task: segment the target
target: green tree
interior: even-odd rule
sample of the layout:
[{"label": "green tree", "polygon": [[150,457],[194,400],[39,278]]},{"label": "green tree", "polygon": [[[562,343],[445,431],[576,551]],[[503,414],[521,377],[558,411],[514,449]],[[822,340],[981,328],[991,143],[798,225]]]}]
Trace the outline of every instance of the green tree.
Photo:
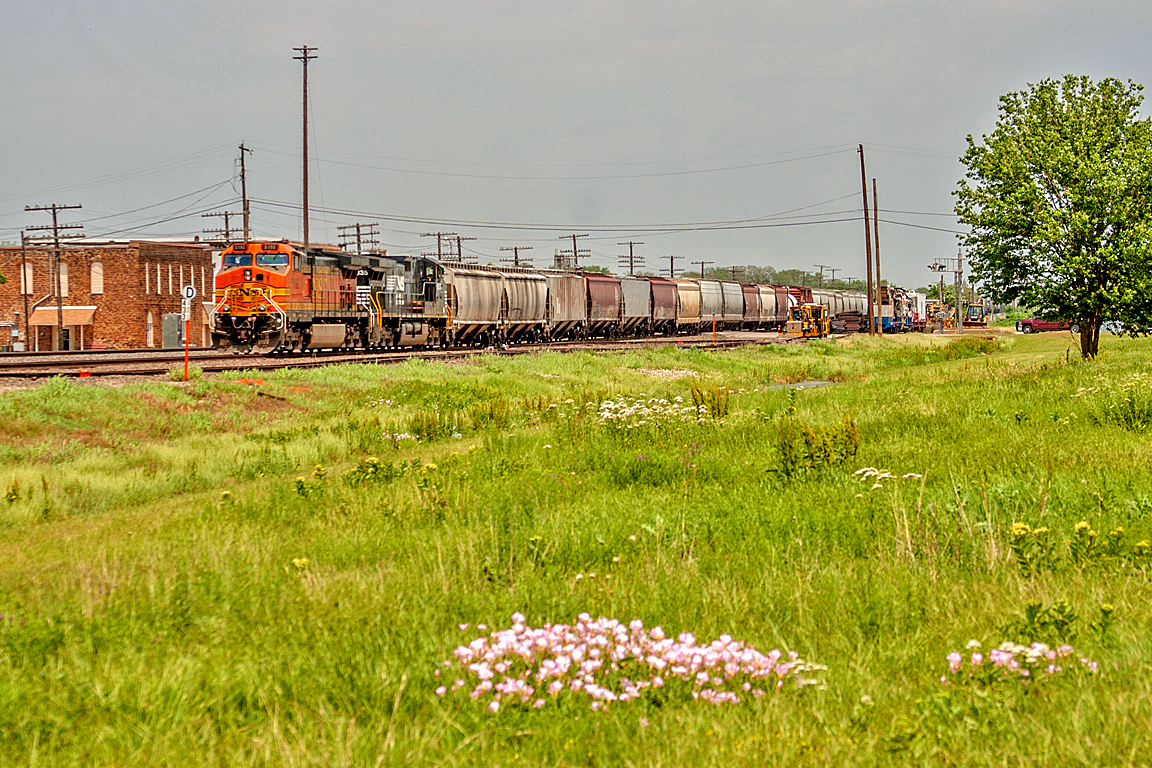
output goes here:
[{"label": "green tree", "polygon": [[1096,83],[1088,78],[1068,75],[1061,81],[1047,80],[1001,97],[995,130],[977,145],[970,134],[962,161],[968,170],[955,191],[957,216],[972,229],[962,240],[969,248],[972,270],[984,293],[1001,304],[1016,301],[1035,308],[1042,318],[1075,320],[1081,327],[1081,353],[1085,358],[1097,355],[1100,324],[1116,320],[1133,332],[1152,323],[1152,147],[1152,125],[1139,117],[1143,86],[1109,78]]}]

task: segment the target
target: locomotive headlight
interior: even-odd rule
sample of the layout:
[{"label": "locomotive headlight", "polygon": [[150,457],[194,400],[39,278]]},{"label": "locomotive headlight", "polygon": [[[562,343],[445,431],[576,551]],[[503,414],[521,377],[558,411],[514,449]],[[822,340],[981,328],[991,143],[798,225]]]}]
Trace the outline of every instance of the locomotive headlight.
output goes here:
[{"label": "locomotive headlight", "polygon": [[267,307],[265,304],[259,304],[259,309],[261,312],[266,311]]},{"label": "locomotive headlight", "polygon": [[230,311],[230,307],[228,304],[224,304],[221,308],[222,312],[226,313]]}]

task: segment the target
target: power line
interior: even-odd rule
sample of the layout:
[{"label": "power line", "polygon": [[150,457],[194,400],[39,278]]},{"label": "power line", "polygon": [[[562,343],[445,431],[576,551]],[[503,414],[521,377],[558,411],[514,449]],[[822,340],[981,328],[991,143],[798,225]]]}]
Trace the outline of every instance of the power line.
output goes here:
[{"label": "power line", "polygon": [[[836,144],[803,149],[766,153],[708,158],[673,160],[575,163],[534,162],[477,161],[473,160],[447,160],[373,155],[345,152],[330,152],[329,154],[394,162],[404,162],[434,164],[482,166],[579,168],[584,167],[621,167],[721,162],[788,155],[807,154],[835,150],[850,151],[854,148],[849,145]],[[281,145],[266,142],[260,144],[269,152],[276,152],[268,147],[278,147],[282,150],[290,148]],[[293,154],[286,152],[279,152],[279,154]]]},{"label": "power line", "polygon": [[[658,224],[604,225],[588,227],[592,231],[603,233],[619,233],[640,232],[658,234],[695,231],[717,231],[815,225],[858,221],[858,215],[851,218],[820,219],[808,221],[773,221],[766,217],[747,221],[752,223],[722,223],[698,225]],[[327,213],[403,223],[460,226],[489,229],[505,229],[527,231],[563,231],[571,228],[571,224],[539,224],[487,221],[440,219],[424,217],[402,216],[344,209],[326,208]],[[266,206],[291,209],[298,209],[296,205],[288,202],[264,199],[253,200]],[[841,213],[859,213],[858,209]]]},{"label": "power line", "polygon": [[[831,151],[791,158],[737,165],[703,169],[632,174],[623,174],[564,176],[481,174],[475,173],[461,173],[380,166],[336,160],[326,157],[318,161],[337,165],[389,172],[432,176],[502,180],[570,181],[581,180],[602,180],[671,177],[742,170],[797,162],[841,154],[852,150],[846,149]],[[288,154],[274,150],[264,150],[272,153]]]}]

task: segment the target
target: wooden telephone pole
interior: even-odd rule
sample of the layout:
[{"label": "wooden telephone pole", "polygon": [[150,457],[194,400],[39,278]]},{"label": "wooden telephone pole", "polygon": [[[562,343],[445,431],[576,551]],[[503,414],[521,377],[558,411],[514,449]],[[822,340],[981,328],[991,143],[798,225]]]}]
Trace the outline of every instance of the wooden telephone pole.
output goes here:
[{"label": "wooden telephone pole", "polygon": [[867,184],[865,165],[864,147],[861,143],[858,148],[860,159],[861,177],[863,204],[863,215],[865,227],[866,245],[867,303],[867,319],[869,335],[875,335],[875,329],[873,309],[874,305],[874,291],[872,270],[871,228],[869,218],[869,208]]},{"label": "wooden telephone pole", "polygon": [[534,248],[528,246],[514,246],[510,247],[501,247],[499,251],[511,251],[513,255],[512,259],[501,258],[501,262],[506,263],[510,263],[517,268],[526,262],[531,267],[531,260],[526,258],[522,261],[519,255],[520,251],[531,250]]},{"label": "wooden telephone pole", "polygon": [[[240,155],[240,159],[243,225],[244,241],[246,245],[250,238],[250,213],[249,202],[246,190],[246,173],[245,154],[253,152],[243,144],[243,143],[239,145]],[[227,228],[227,219],[224,226]]]},{"label": "wooden telephone pole", "polygon": [[57,310],[57,324],[53,342],[53,350],[58,352],[62,343],[63,335],[63,327],[61,265],[61,238],[69,238],[82,237],[80,233],[60,235],[62,231],[83,229],[83,224],[60,225],[58,221],[58,212],[64,210],[80,209],[82,205],[63,205],[54,204],[45,206],[26,206],[24,211],[50,211],[52,215],[52,225],[29,227],[26,231],[52,231],[51,240],[53,244],[53,276]]},{"label": "wooden telephone pole", "polygon": [[309,229],[309,184],[308,135],[308,62],[319,57],[310,54],[318,49],[314,47],[303,46],[292,49],[302,54],[293,58],[303,63],[303,100],[303,140],[302,144],[303,180],[302,200],[303,212],[303,244],[306,252],[310,242]]},{"label": "wooden telephone pole", "polygon": [[618,245],[627,245],[629,248],[629,254],[627,257],[621,256],[618,259],[620,266],[628,265],[628,275],[635,275],[635,270],[636,260],[634,254],[634,246],[645,244],[642,242],[629,241],[625,243],[618,243]]}]

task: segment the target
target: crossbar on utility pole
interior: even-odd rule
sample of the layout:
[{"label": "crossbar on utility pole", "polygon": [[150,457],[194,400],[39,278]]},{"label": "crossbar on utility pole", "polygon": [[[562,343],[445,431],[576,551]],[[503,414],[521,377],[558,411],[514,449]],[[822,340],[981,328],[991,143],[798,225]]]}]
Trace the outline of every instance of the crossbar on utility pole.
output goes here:
[{"label": "crossbar on utility pole", "polygon": [[468,241],[475,240],[475,237],[464,237],[457,235],[455,238],[457,250],[457,258],[460,263],[466,263],[462,252],[462,241]]},{"label": "crossbar on utility pole", "polygon": [[716,263],[712,261],[707,261],[702,260],[698,261],[693,261],[689,263],[701,266],[700,276],[701,280],[705,278],[705,265],[710,264]]},{"label": "crossbar on utility pole", "polygon": [[[513,246],[509,247],[501,247],[499,251],[511,251],[514,257],[510,260],[502,257],[501,262],[506,263],[511,263],[514,267],[518,267],[522,265],[521,259],[519,256],[520,251],[529,250],[534,249],[530,246]],[[526,262],[531,260],[525,259]]]},{"label": "crossbar on utility pole", "polygon": [[224,224],[223,228],[219,229],[206,229],[202,231],[206,234],[222,234],[224,243],[226,245],[232,242],[232,228],[230,224],[231,217],[243,214],[240,212],[222,211],[202,214],[202,218],[223,218]]},{"label": "crossbar on utility pole", "polygon": [[341,248],[345,249],[354,242],[356,249],[355,253],[363,253],[365,245],[380,245],[376,238],[379,234],[378,224],[371,224],[356,223],[337,227],[341,241]]},{"label": "crossbar on utility pole", "polygon": [[455,237],[457,233],[439,232],[435,232],[431,233],[422,233],[420,237],[435,237],[437,241],[437,251],[436,256],[439,261],[443,261],[442,243],[444,238]]},{"label": "crossbar on utility pole", "polygon": [[573,247],[571,251],[563,250],[559,252],[563,256],[571,256],[571,268],[574,272],[579,269],[578,259],[584,256],[591,256],[591,251],[587,249],[578,249],[577,238],[588,237],[588,233],[582,234],[574,234],[560,236],[561,241],[571,237]]},{"label": "crossbar on utility pole", "polygon": [[[84,228],[82,224],[60,225],[58,221],[58,212],[64,210],[80,209],[82,205],[64,205],[52,204],[45,206],[25,206],[25,211],[51,211],[53,225],[29,227],[26,231],[51,231],[53,244],[54,274],[54,279],[57,309],[57,324],[53,347],[54,351],[58,351],[62,343],[63,335],[62,291],[60,275],[61,230],[75,230]],[[65,235],[62,237],[83,237],[77,233],[76,235]]]},{"label": "crossbar on utility pole", "polygon": [[674,266],[675,261],[678,257],[674,255],[670,255],[664,258],[668,258],[670,263],[669,270],[669,279],[675,279],[676,275],[675,276],[676,270]]},{"label": "crossbar on utility pole", "polygon": [[634,246],[645,244],[642,242],[628,241],[624,243],[617,243],[617,245],[627,245],[629,248],[629,255],[626,257],[620,256],[621,266],[626,258],[629,271],[629,275],[635,275],[635,267]]}]

